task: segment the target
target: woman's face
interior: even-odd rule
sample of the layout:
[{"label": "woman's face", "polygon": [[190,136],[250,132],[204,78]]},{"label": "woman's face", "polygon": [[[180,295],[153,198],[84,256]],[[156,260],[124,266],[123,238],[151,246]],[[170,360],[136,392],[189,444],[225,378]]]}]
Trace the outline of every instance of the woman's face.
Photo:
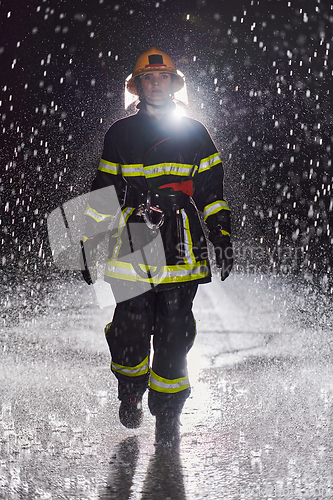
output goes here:
[{"label": "woman's face", "polygon": [[171,75],[167,73],[158,71],[154,71],[143,75],[140,80],[144,96],[149,105],[150,103],[158,105],[163,105],[169,99],[172,92],[172,84]]}]

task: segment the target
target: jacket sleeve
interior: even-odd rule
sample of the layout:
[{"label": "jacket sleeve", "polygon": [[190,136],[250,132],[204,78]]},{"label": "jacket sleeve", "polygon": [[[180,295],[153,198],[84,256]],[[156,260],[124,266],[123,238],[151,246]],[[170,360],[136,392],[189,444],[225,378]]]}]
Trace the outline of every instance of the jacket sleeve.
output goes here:
[{"label": "jacket sleeve", "polygon": [[98,168],[96,176],[92,184],[91,191],[85,213],[85,228],[83,240],[103,233],[107,230],[110,223],[117,214],[122,201],[125,186],[125,182],[121,174],[120,162],[115,141],[114,127],[112,126],[106,134],[104,141],[104,146],[102,156]]},{"label": "jacket sleeve", "polygon": [[196,161],[195,172],[193,177],[194,187],[194,193],[193,198],[199,210],[203,213],[204,219],[210,231],[218,229],[223,235],[230,236],[231,231],[230,218],[230,210],[227,203],[224,199],[223,192],[223,179],[224,173],[220,156],[206,128],[202,125],[200,148],[197,154]]}]

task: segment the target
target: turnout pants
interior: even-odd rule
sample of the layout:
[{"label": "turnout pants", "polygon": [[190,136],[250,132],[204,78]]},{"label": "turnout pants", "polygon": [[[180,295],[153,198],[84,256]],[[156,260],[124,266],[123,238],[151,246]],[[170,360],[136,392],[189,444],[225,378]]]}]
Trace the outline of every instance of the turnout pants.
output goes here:
[{"label": "turnout pants", "polygon": [[[185,402],[190,393],[190,387],[187,369],[187,354],[193,344],[196,332],[195,323],[192,311],[193,300],[197,291],[198,284],[189,283],[172,289],[156,291],[152,290],[117,304],[112,322],[107,325],[105,331],[112,358],[111,369],[118,380],[118,398],[121,400],[128,397],[142,396],[145,391],[149,386],[148,405],[150,410],[153,415],[164,411],[180,413]],[[150,347],[152,334],[154,353],[150,369]]]}]

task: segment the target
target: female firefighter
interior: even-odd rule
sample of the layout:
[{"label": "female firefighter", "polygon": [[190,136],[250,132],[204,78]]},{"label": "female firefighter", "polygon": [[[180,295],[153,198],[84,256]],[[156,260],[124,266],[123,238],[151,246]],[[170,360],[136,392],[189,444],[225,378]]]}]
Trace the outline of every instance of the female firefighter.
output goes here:
[{"label": "female firefighter", "polygon": [[[173,95],[184,86],[184,77],[177,71],[171,58],[162,50],[152,47],[139,57],[132,74],[127,80],[127,90],[139,98],[138,112],[115,122],[106,133],[103,152],[86,212],[87,220],[84,246],[87,255],[96,242],[96,234],[113,218],[117,219],[116,228],[111,231],[109,257],[105,272],[105,280],[110,282],[117,302],[112,322],[106,326],[105,331],[111,354],[111,370],[118,379],[119,417],[123,425],[130,428],[138,427],[142,420],[142,396],[149,386],[148,403],[150,411],[156,418],[155,441],[163,443],[177,442],[179,438],[179,418],[190,390],[187,368],[187,353],[193,344],[196,332],[192,304],[199,284],[210,282],[211,274],[201,213],[211,241],[215,249],[217,267],[221,268],[221,279],[228,277],[233,262],[230,238],[230,210],[223,196],[223,170],[219,154],[206,128],[198,121],[185,117],[176,117]],[[116,218],[112,202],[103,189],[110,186],[115,190],[121,209]],[[150,343],[152,334],[154,355],[150,366]],[[83,272],[86,281],[91,283],[89,273]]]}]

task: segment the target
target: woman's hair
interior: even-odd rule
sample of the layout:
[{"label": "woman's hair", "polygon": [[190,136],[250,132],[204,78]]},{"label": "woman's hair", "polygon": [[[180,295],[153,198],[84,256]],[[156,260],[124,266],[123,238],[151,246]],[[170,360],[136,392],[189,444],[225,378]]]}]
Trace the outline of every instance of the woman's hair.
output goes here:
[{"label": "woman's hair", "polygon": [[135,85],[137,90],[137,94],[138,94],[140,101],[143,97],[143,91],[141,83],[141,79],[140,76],[136,76],[134,80],[135,81]]}]

